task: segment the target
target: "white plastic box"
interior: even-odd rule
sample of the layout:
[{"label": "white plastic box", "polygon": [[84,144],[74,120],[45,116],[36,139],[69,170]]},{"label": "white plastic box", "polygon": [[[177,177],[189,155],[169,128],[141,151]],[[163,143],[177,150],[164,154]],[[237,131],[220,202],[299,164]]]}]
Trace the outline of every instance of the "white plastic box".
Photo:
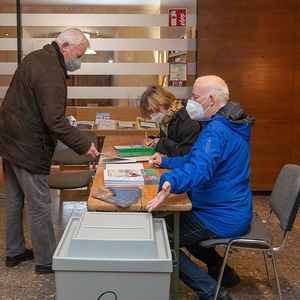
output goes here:
[{"label": "white plastic box", "polygon": [[151,300],[155,299],[164,300],[169,300],[170,280],[173,267],[171,253],[164,219],[153,219],[151,214],[147,213],[87,212],[82,214],[80,218],[72,217],[69,221],[64,233],[53,256],[53,268],[55,272],[57,300]]}]

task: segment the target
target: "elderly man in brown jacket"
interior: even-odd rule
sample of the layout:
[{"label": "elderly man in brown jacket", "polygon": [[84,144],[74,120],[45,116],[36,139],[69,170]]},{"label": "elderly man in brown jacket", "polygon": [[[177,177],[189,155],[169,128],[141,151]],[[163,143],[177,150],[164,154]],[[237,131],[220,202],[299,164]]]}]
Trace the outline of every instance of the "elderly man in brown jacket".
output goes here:
[{"label": "elderly man in brown jacket", "polygon": [[[80,67],[80,58],[84,55],[89,43],[83,32],[76,28],[71,28],[62,32],[52,44],[45,45],[41,50],[33,51],[24,58],[17,68],[0,109],[0,154],[3,158],[3,171],[5,198],[6,251],[6,267],[13,267],[26,260],[35,258],[36,266],[35,271],[38,275],[52,273],[52,259],[56,246],[55,238],[50,209],[51,203],[50,192],[46,177],[50,172],[52,156],[58,139],[81,155],[97,157],[99,154],[94,145],[75,128],[71,126],[65,114],[67,95],[66,79],[69,78],[67,71],[74,71]],[[23,210],[25,198],[28,207],[31,237],[33,249],[26,249],[26,243],[23,232]]]}]

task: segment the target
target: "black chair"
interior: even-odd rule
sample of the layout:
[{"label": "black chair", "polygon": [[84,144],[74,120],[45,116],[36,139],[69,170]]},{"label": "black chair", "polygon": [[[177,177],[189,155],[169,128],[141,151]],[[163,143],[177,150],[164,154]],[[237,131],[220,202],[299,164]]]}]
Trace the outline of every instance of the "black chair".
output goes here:
[{"label": "black chair", "polygon": [[[56,189],[60,189],[60,195],[88,195],[90,192],[90,183],[91,183],[96,170],[96,164],[99,158],[87,157],[83,155],[79,156],[76,152],[69,148],[67,148],[59,151],[55,151],[53,156],[52,163],[55,164],[59,164],[59,171],[55,170],[51,170],[49,175],[47,177],[47,181],[50,188]],[[90,141],[94,143],[97,149],[97,136],[94,132],[90,131],[81,131]],[[79,188],[85,187],[87,188],[84,190]],[[70,170],[73,172],[65,172]]]},{"label": "black chair", "polygon": [[[282,249],[286,241],[289,231],[291,231],[297,214],[300,202],[300,166],[291,164],[287,164],[282,169],[277,179],[271,194],[269,203],[271,210],[269,217],[263,222],[254,211],[252,221],[249,229],[246,234],[237,238],[213,239],[202,241],[199,245],[205,248],[213,247],[218,245],[227,247],[226,248],[223,261],[218,278],[218,282],[214,298],[216,300],[221,283],[228,255],[234,248],[238,248],[263,251],[266,268],[270,286],[272,286],[268,269],[267,260],[267,256],[272,259],[275,277],[278,289],[279,299],[282,300],[282,296],[275,261],[274,252]],[[272,241],[272,236],[265,224],[269,221],[271,216],[274,212],[280,222],[280,227],[282,231],[283,238],[280,246],[273,248]]]}]

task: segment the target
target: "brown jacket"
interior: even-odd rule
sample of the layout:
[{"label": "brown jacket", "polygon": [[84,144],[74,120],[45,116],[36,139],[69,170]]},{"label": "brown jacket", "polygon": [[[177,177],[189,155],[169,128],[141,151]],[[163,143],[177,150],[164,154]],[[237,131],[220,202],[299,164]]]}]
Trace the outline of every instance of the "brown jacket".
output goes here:
[{"label": "brown jacket", "polygon": [[45,45],[42,50],[33,51],[24,58],[18,67],[14,75],[4,100],[0,108],[0,156],[14,163],[27,170],[40,174],[49,174],[51,165],[52,156],[58,139],[81,155],[87,152],[92,143],[80,133],[79,130],[71,126],[65,114],[67,96],[66,73],[62,55],[59,50],[56,44],[51,45]]}]

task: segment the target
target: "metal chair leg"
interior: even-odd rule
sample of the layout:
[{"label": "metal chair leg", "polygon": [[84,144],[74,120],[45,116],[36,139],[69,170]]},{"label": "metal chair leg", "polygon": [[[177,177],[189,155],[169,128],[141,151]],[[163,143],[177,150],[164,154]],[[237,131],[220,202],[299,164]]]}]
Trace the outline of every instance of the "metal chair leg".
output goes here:
[{"label": "metal chair leg", "polygon": [[266,251],[263,251],[264,258],[266,269],[267,274],[269,283],[269,286],[272,287],[272,284],[270,276],[268,264],[267,260],[267,256]]},{"label": "metal chair leg", "polygon": [[225,254],[223,260],[222,266],[221,266],[219,275],[216,289],[214,297],[214,300],[217,300],[218,294],[220,288],[223,275],[225,268],[228,255],[230,250],[230,246],[229,245],[226,249]]},{"label": "metal chair leg", "polygon": [[282,296],[281,289],[278,276],[277,271],[275,260],[273,249],[271,247],[271,256],[273,264],[274,272],[277,286],[279,297],[280,300],[282,300]]}]

